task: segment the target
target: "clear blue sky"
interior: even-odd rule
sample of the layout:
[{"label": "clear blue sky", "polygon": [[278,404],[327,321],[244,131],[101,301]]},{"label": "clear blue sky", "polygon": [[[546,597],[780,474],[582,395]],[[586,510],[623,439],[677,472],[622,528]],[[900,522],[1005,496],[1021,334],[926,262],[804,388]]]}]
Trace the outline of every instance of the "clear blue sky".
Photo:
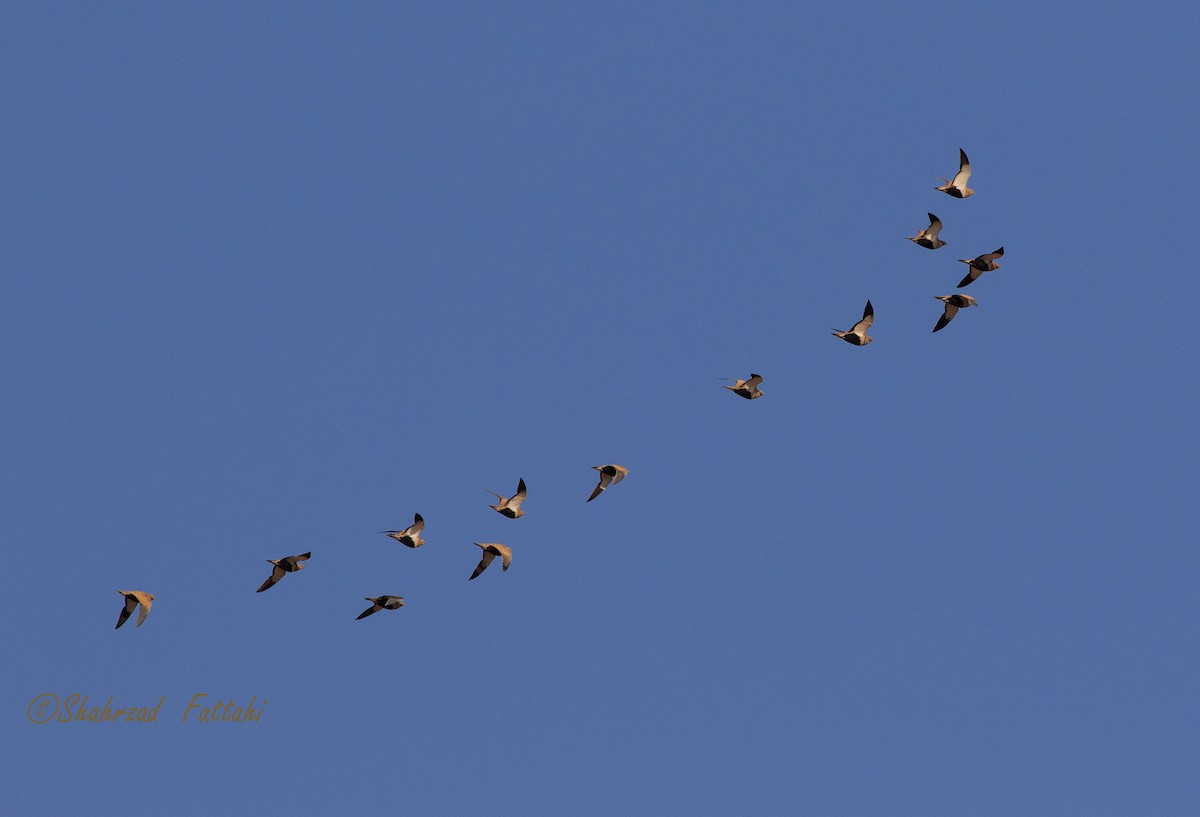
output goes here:
[{"label": "clear blue sky", "polygon": [[[2,427],[4,799],[14,814],[60,814],[282,815],[376,810],[425,815],[1195,815],[1200,793],[1195,341],[1196,95],[1195,4],[952,4],[538,4],[24,4],[8,8],[2,38]],[[33,725],[26,707],[40,693],[162,707],[159,724]],[[930,332],[967,259],[1005,245],[1003,267],[965,290],[980,301],[936,336]],[[269,702],[253,725],[180,723],[189,698]],[[157,594],[147,625],[114,631],[121,587]],[[972,157],[974,197],[960,202],[932,189],[956,167],[959,146]],[[466,582],[479,554],[472,540],[510,544],[514,566]],[[856,321],[868,297],[876,309],[873,345],[858,349],[828,335]],[[530,485],[524,519],[491,512],[484,489],[512,492],[520,476]],[[270,559],[312,550],[306,570],[257,595]],[[378,533],[409,524],[415,511],[427,518],[426,547],[412,552]],[[597,463],[623,463],[630,477],[588,505]],[[949,245],[933,253],[906,241],[935,212]],[[405,595],[408,607],[355,622],[365,596]],[[765,398],[746,403],[720,385],[759,371]]]}]

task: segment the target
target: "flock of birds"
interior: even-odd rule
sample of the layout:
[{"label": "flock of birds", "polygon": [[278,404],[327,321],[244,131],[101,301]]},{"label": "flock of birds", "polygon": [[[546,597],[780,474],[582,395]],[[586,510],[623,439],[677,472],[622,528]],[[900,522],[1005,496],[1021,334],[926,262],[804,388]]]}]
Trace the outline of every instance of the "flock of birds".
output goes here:
[{"label": "flock of birds", "polygon": [[[118,590],[125,600],[115,628],[120,628],[134,611],[138,609],[137,627],[144,623],[156,597],[152,594],[138,590]],[[482,550],[482,557],[467,581],[473,580],[483,573],[498,555],[501,559],[502,572],[509,570],[512,559],[512,548],[498,542],[474,542]],[[271,588],[288,574],[302,570],[304,563],[312,556],[311,552],[266,561],[273,565],[271,573],[256,592],[262,592]],[[510,519],[518,519],[526,513],[522,507],[527,495],[527,487],[522,477],[518,483],[516,493],[509,497],[489,491],[499,502],[489,507]],[[427,543],[420,535],[425,526],[425,519],[417,512],[412,525],[402,530],[383,531],[388,537],[413,550]],[[629,472],[624,466],[613,464],[592,467],[599,472],[599,481],[586,502],[591,502],[610,486],[620,482]],[[402,596],[384,595],[376,597],[363,597],[373,605],[357,616],[356,620],[360,620],[381,610],[394,610],[404,606],[405,600]]]},{"label": "flock of birds", "polygon": [[[155,599],[155,595],[139,590],[117,590],[125,599],[115,628],[120,628],[137,609],[137,627],[143,624]],[[934,188],[955,198],[966,199],[977,191],[967,186],[972,171],[966,153],[960,147],[960,167],[952,179],[943,179],[945,184]],[[473,580],[483,573],[498,555],[501,559],[502,571],[508,571],[512,561],[512,548],[498,542],[474,542],[482,551],[481,558],[468,579]],[[968,265],[968,273],[956,287],[962,289],[975,281],[984,273],[999,269],[1001,265],[995,261],[1005,253],[1002,246],[995,251],[959,261]],[[273,565],[272,572],[256,592],[268,590],[289,573],[301,571],[311,552],[266,561]],[[874,320],[874,308],[868,299],[861,319],[847,331],[833,330],[832,335],[858,346],[865,346],[874,339],[866,334]],[[944,303],[944,310],[932,331],[936,333],[948,325],[960,309],[979,305],[974,297],[960,293],[933,296]],[[509,519],[516,519],[526,514],[522,507],[527,495],[526,483],[521,478],[514,495],[507,497],[488,491],[499,500],[491,508]],[[407,547],[415,549],[427,543],[419,536],[426,525],[423,517],[417,512],[412,525],[402,530],[383,531],[386,535]],[[927,249],[936,250],[947,244],[938,237],[944,224],[935,214],[929,212],[930,225],[907,239]],[[619,483],[629,472],[622,465],[608,464],[592,467],[600,473],[599,481],[587,501],[592,501],[610,486]],[[731,378],[736,384],[724,387],[746,399],[757,399],[765,394],[759,387],[763,379],[761,375],[752,373],[746,380]],[[402,596],[363,597],[372,604],[355,619],[360,620],[382,610],[394,610],[404,606],[405,600]]]},{"label": "flock of birds", "polygon": [[[969,160],[964,150],[960,148],[960,168],[951,180],[941,177],[945,184],[934,188],[955,198],[965,199],[977,192],[966,185],[972,173]],[[997,270],[1002,266],[995,261],[1005,254],[1002,246],[992,252],[983,254],[971,259],[958,259],[969,266],[967,274],[956,287],[961,289],[976,281],[983,273]],[[832,335],[856,346],[865,346],[874,339],[866,333],[874,321],[874,308],[868,299],[861,319],[846,331],[832,330]],[[933,296],[944,303],[943,312],[932,331],[936,333],[948,325],[960,309],[979,305],[974,297],[961,293]],[[938,237],[944,225],[935,214],[928,213],[930,225],[907,239],[926,249],[937,250],[947,244]],[[735,381],[735,385],[724,387],[746,399],[755,399],[764,395],[759,386],[764,378],[752,372],[749,379],[726,378]]]}]

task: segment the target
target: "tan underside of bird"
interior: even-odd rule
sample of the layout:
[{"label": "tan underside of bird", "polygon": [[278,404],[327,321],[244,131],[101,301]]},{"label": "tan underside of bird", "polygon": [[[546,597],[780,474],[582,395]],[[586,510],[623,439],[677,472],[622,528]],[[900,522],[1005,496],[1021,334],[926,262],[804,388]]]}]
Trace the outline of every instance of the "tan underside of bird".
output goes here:
[{"label": "tan underside of bird", "polygon": [[406,546],[414,549],[419,547],[426,543],[419,535],[420,531],[424,529],[425,525],[425,521],[421,515],[418,513],[414,515],[414,524],[403,530],[395,531],[384,531],[385,534]]},{"label": "tan underside of bird", "polygon": [[982,273],[997,270],[1002,266],[994,260],[1004,255],[1004,247],[1000,247],[995,251],[981,255],[973,259],[957,259],[962,263],[968,264],[970,268],[968,273],[958,285],[958,288],[965,287],[979,278]]},{"label": "tan underside of bird", "polygon": [[469,579],[473,580],[487,568],[496,556],[500,556],[502,561],[502,572],[508,570],[512,559],[512,549],[500,543],[481,543],[475,542],[476,546],[480,547],[483,552],[482,557]]},{"label": "tan underside of bird", "polygon": [[960,147],[960,169],[953,179],[943,179],[947,184],[934,188],[957,198],[965,198],[973,195],[976,191],[966,186],[972,172],[966,153]]},{"label": "tan underside of bird", "polygon": [[611,485],[619,483],[628,473],[628,469],[622,466],[614,464],[599,466],[593,466],[592,468],[600,472],[600,480],[587,501],[590,502]]},{"label": "tan underside of bird", "polygon": [[363,597],[368,601],[372,602],[372,606],[357,616],[356,620],[360,620],[379,611],[384,609],[391,610],[398,609],[404,606],[404,598],[397,596],[389,596],[371,597]]},{"label": "tan underside of bird", "polygon": [[932,331],[936,333],[945,327],[954,317],[960,309],[978,305],[976,299],[970,296],[956,293],[951,295],[935,296],[935,298],[944,302],[944,313],[939,319],[935,327]]},{"label": "tan underside of bird", "polygon": [[142,591],[131,591],[117,590],[118,593],[124,596],[124,605],[121,611],[115,628],[120,628],[130,616],[134,610],[140,606],[136,626],[140,627],[146,619],[156,596]]},{"label": "tan underside of bird", "polygon": [[862,319],[847,331],[832,330],[832,334],[854,345],[864,346],[874,339],[865,333],[873,324],[874,316],[873,307],[869,299],[865,307]]},{"label": "tan underside of bird", "polygon": [[278,560],[265,560],[274,565],[272,573],[256,592],[262,592],[273,586],[288,573],[298,571],[304,568],[303,562],[311,557],[311,552],[299,555],[286,557]]},{"label": "tan underside of bird", "polygon": [[522,477],[519,481],[517,493],[508,499],[494,492],[486,491],[494,496],[499,500],[498,504],[488,506],[509,518],[517,518],[524,515],[525,511],[520,507],[527,495],[527,489]]},{"label": "tan underside of bird", "polygon": [[760,397],[764,394],[758,387],[761,383],[763,379],[761,375],[751,373],[750,379],[744,380],[733,378],[724,378],[736,381],[733,386],[725,386],[723,387],[746,399],[755,399]]},{"label": "tan underside of bird", "polygon": [[930,226],[919,231],[918,235],[906,237],[909,240],[925,248],[935,250],[947,244],[938,237],[943,225],[936,215],[928,213],[930,220]]}]

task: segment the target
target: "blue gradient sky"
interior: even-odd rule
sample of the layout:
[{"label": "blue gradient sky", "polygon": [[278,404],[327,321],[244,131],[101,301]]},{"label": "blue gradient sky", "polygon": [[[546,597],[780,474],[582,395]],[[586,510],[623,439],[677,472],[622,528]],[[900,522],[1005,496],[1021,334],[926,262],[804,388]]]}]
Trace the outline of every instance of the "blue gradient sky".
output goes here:
[{"label": "blue gradient sky", "polygon": [[[812,8],[789,3],[427,4],[28,4],[9,7],[0,45],[4,107],[2,360],[3,694],[5,801],[19,814],[177,815],[339,813],[376,809],[415,814],[1195,815],[1200,793],[1197,728],[1196,369],[1189,305],[1195,301],[1197,10],[1193,4],[954,4],[937,8],[848,2]],[[158,724],[33,725],[25,707],[46,692],[140,707],[166,697]],[[966,289],[981,302],[936,336],[929,333],[970,257],[1005,245],[1004,266]],[[268,705],[254,725],[179,723],[196,692]],[[121,587],[158,595],[147,625],[114,631]],[[954,170],[960,145],[972,158],[976,197],[959,202],[931,189]],[[513,569],[466,582],[479,554],[472,540],[512,545]],[[860,350],[828,335],[856,321],[868,297],[876,306],[875,343]],[[489,510],[485,489],[507,492],[528,481],[527,517],[509,521]],[[309,550],[308,569],[257,595],[271,559]],[[424,549],[403,549],[377,532],[407,525],[417,510],[427,519]],[[597,463],[624,463],[631,476],[588,505]],[[762,372],[764,399],[739,401],[717,379]],[[949,245],[933,253],[906,242],[934,211]],[[366,595],[403,594],[409,606],[355,622]]]}]

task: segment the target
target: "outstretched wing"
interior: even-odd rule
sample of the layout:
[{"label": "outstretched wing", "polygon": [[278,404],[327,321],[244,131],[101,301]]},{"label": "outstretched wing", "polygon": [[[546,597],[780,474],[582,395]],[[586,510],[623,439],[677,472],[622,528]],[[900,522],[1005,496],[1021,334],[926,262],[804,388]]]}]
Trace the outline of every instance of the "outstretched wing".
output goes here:
[{"label": "outstretched wing", "polygon": [[408,528],[405,532],[411,535],[418,533],[424,528],[425,522],[423,518],[419,513],[414,513],[414,524]]},{"label": "outstretched wing", "polygon": [[931,222],[929,227],[922,232],[922,236],[928,238],[935,243],[938,235],[943,226],[941,221],[935,214],[928,213]]},{"label": "outstretched wing", "polygon": [[138,628],[142,625],[146,619],[151,608],[152,601],[148,599],[142,599],[140,602],[140,608],[136,625]]},{"label": "outstretched wing", "polygon": [[274,565],[271,576],[266,580],[264,582],[256,592],[262,592],[276,584],[287,572],[277,565]]},{"label": "outstretched wing", "polygon": [[995,251],[979,256],[978,260],[983,262],[989,264],[998,258],[1004,256],[1004,248],[1000,247]]},{"label": "outstretched wing", "polygon": [[357,615],[356,620],[360,620],[376,612],[383,608],[377,604],[373,604],[371,607],[364,611],[358,616]]},{"label": "outstretched wing", "polygon": [[967,274],[957,286],[959,288],[965,287],[977,279],[981,275],[981,271],[972,266],[970,266]]},{"label": "outstretched wing", "polygon": [[745,381],[744,386],[752,392],[760,385],[763,380],[761,375],[752,373],[749,380]]},{"label": "outstretched wing", "polygon": [[482,557],[469,579],[472,580],[482,573],[493,560],[495,558],[495,554],[484,549]]},{"label": "outstretched wing", "polygon": [[508,502],[508,507],[514,510],[518,510],[522,502],[526,499],[527,491],[523,478],[519,479],[518,491]]},{"label": "outstretched wing", "polygon": [[854,334],[863,334],[873,325],[874,314],[871,302],[868,300],[865,307],[862,319],[853,326],[850,332]]},{"label": "outstretched wing", "polygon": [[593,500],[613,482],[613,476],[609,473],[602,469],[600,472],[600,480],[587,501],[589,502]]},{"label": "outstretched wing", "polygon": [[502,566],[502,571],[507,571],[511,565],[512,555],[511,550],[505,550],[501,552]]},{"label": "outstretched wing", "polygon": [[134,608],[136,607],[138,602],[132,597],[126,596],[124,605],[120,613],[116,628],[120,628],[130,616]]},{"label": "outstretched wing", "polygon": [[936,333],[947,325],[951,321],[958,310],[958,307],[946,302],[944,313],[939,319],[933,331]]},{"label": "outstretched wing", "polygon": [[971,174],[971,169],[969,161],[964,151],[960,147],[960,168],[958,172],[950,182],[950,186],[956,187],[965,192],[968,180]]}]

